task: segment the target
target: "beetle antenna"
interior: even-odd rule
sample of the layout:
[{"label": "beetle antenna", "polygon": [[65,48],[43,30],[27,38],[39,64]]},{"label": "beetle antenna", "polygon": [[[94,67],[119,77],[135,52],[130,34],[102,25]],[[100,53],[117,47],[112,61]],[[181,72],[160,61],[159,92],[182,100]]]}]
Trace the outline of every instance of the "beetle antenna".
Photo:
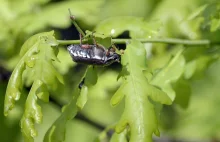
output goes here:
[{"label": "beetle antenna", "polygon": [[76,28],[79,33],[84,37],[85,37],[85,33],[83,31],[78,25],[76,22],[76,19],[74,15],[72,15],[72,13],[70,9],[71,8],[68,9],[70,16],[70,20],[71,18],[72,23]]}]

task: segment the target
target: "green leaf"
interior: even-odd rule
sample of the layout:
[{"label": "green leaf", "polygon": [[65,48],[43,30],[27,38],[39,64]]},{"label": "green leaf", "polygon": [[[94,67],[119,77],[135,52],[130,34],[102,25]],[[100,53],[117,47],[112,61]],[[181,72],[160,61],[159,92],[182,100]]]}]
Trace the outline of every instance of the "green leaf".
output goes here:
[{"label": "green leaf", "polygon": [[204,72],[210,64],[217,60],[218,58],[218,56],[202,55],[200,55],[200,56],[193,60],[192,60],[186,64],[185,68],[184,77],[187,79],[195,78],[194,79],[198,78],[202,78],[204,76]]},{"label": "green leaf", "polygon": [[[22,57],[15,68],[10,79],[6,93],[5,102],[5,115],[7,115],[8,111],[12,109],[14,105],[15,101],[19,100],[20,94],[22,87],[23,82],[22,78],[29,78],[30,86],[32,83],[31,89],[26,100],[24,113],[21,120],[21,130],[24,137],[25,141],[33,141],[33,137],[37,136],[37,132],[34,126],[36,122],[37,123],[41,123],[42,119],[42,114],[40,105],[38,105],[38,98],[48,103],[49,99],[49,94],[48,89],[56,89],[58,81],[63,83],[63,79],[61,75],[56,71],[52,63],[54,61],[58,62],[57,56],[58,50],[55,46],[58,46],[56,41],[53,32],[47,32],[35,35],[28,40],[23,46],[21,52]],[[23,75],[24,70],[25,74]]]},{"label": "green leaf", "polygon": [[174,101],[174,103],[179,104],[182,108],[186,108],[188,107],[191,94],[191,88],[190,83],[186,80],[182,78],[181,78],[176,82],[172,85],[172,86],[175,91],[176,95],[176,97]]},{"label": "green leaf", "polygon": [[162,1],[155,7],[150,16],[151,21],[154,20],[161,20],[159,21],[163,23],[163,25],[158,33],[159,37],[183,37],[191,39],[195,39],[199,37],[199,32],[201,20],[196,20],[190,21],[184,20],[187,16],[191,14],[200,5],[199,1],[183,0],[179,0],[177,4],[175,0],[164,0],[166,1]]},{"label": "green leaf", "polygon": [[42,114],[41,107],[38,105],[37,100],[38,99],[36,93],[37,89],[41,86],[43,82],[39,80],[35,80],[29,93],[27,98],[25,106],[25,110],[21,120],[21,127],[22,133],[24,137],[25,141],[29,142],[34,141],[33,138],[33,137],[37,136],[37,132],[34,126],[35,121],[37,124],[41,123],[43,115],[42,117]]},{"label": "green leaf", "polygon": [[36,93],[39,99],[43,100],[45,102],[49,102],[49,94],[47,86],[44,84],[43,84],[37,89]]},{"label": "green leaf", "polygon": [[212,2],[201,6],[194,11],[193,14],[191,14],[188,18],[189,20],[202,19],[202,28],[204,29],[208,27],[209,29],[210,27],[210,31],[213,32],[219,29],[220,25],[220,19],[219,15],[220,9],[220,3],[218,2]]},{"label": "green leaf", "polygon": [[83,83],[87,86],[91,86],[96,84],[97,83],[97,79],[98,79],[96,67],[90,66],[87,68],[87,72],[85,78],[85,83]]},{"label": "green leaf", "polygon": [[155,73],[150,83],[154,85],[159,86],[163,91],[167,93],[167,94],[170,98],[173,101],[175,98],[175,92],[172,88],[171,83],[173,83],[177,81],[181,76],[184,72],[185,66],[185,60],[182,54],[183,50],[184,49],[180,49],[176,54],[165,67],[162,68],[159,72]]},{"label": "green leaf", "polygon": [[187,20],[192,20],[199,16],[200,15],[201,15],[207,6],[207,4],[206,4],[204,5],[203,5],[195,9],[194,12],[193,12],[188,16]]},{"label": "green leaf", "polygon": [[88,96],[88,87],[84,85],[83,85],[81,89],[80,94],[77,100],[76,104],[79,109],[83,109],[83,108],[87,101],[88,97],[87,94]]},{"label": "green leaf", "polygon": [[151,38],[151,37],[156,35],[161,25],[162,24],[155,21],[151,23],[149,22],[144,21],[143,18],[139,18],[130,16],[125,16],[123,17],[115,17],[107,19],[101,22],[96,26],[95,31],[99,33],[102,33],[109,36],[116,37],[121,34],[125,31],[129,31],[130,32],[130,36],[136,38]]},{"label": "green leaf", "polygon": [[54,37],[54,31],[50,31],[52,32],[46,32],[37,34],[31,37],[22,45],[20,53],[20,56],[24,56],[24,54],[31,48],[29,47],[38,46],[39,43],[42,38],[45,38],[45,42],[48,44],[52,46],[57,46],[58,44],[58,43]]},{"label": "green leaf", "polygon": [[211,30],[210,28],[211,32],[213,32],[219,29],[220,27],[220,18],[218,19],[214,18],[213,20],[212,18],[211,25]]},{"label": "green leaf", "polygon": [[79,89],[76,88],[74,92],[74,96],[70,102],[69,104],[65,105],[62,109],[62,113],[53,124],[49,129],[45,135],[44,138],[44,142],[60,142],[65,140],[66,126],[67,121],[73,118],[77,113],[78,109],[76,105],[76,101],[79,94]]},{"label": "green leaf", "polygon": [[[74,118],[77,113],[79,108],[82,109],[84,106],[87,100],[87,95],[89,88],[89,86],[94,85],[97,81],[97,74],[94,74],[97,72],[92,68],[94,67],[90,66],[84,71],[82,71],[86,73],[81,77],[76,87],[74,87],[73,97],[69,103],[62,108],[62,113],[49,129],[45,135],[44,138],[44,142],[58,142],[63,141],[65,140],[66,128],[66,123],[73,118]],[[83,79],[84,76],[85,78],[85,82],[83,86],[81,92],[78,87],[78,84],[80,84]]]},{"label": "green leaf", "polygon": [[115,133],[114,133],[112,137],[111,138],[110,142],[128,142],[126,137],[126,133],[128,132],[125,131],[119,134]]},{"label": "green leaf", "polygon": [[61,47],[59,47],[59,55],[58,53],[57,58],[61,61],[59,62],[54,62],[53,64],[58,71],[59,72],[62,74],[66,74],[69,70],[71,68],[75,66],[76,64],[76,63],[72,61],[71,57],[70,57],[68,52],[66,52],[66,49]]},{"label": "green leaf", "polygon": [[4,115],[7,116],[9,111],[12,110],[15,104],[15,101],[19,100],[21,94],[22,86],[23,88],[22,83],[23,85],[22,80],[22,74],[25,69],[25,66],[24,61],[20,61],[17,65],[13,72],[12,73],[12,74],[9,80],[6,92],[4,106]]},{"label": "green leaf", "polygon": [[[104,1],[104,2],[100,10],[101,12],[99,13],[102,18],[105,19],[110,17],[121,16],[128,16],[145,17],[153,8],[153,4],[156,2],[149,0],[141,0],[137,1],[129,0],[112,0],[110,1]],[[135,9],[131,9],[134,8],[135,6]]]},{"label": "green leaf", "polygon": [[[219,84],[220,86],[220,78],[219,74],[220,66],[220,60],[218,60],[212,64],[208,67],[206,71],[206,75],[198,80],[191,82],[192,92],[192,94],[190,98],[190,103],[187,109],[186,110],[178,109],[175,108],[177,114],[175,119],[176,120],[169,123],[175,124],[173,128],[171,130],[172,136],[176,137],[178,139],[185,137],[189,140],[187,141],[192,141],[195,139],[202,140],[202,139],[215,137],[219,140],[219,134],[218,136],[219,128],[218,130],[219,122],[219,108],[220,98],[219,94],[220,90]],[[203,104],[208,104],[206,105]]]},{"label": "green leaf", "polygon": [[95,38],[95,39],[97,43],[98,44],[99,44],[105,47],[106,48],[110,47],[112,45],[111,38],[110,36],[106,36],[106,35],[95,32],[93,32],[86,30],[86,36],[83,38],[87,38],[89,40],[88,42],[92,44],[94,44],[93,38]]},{"label": "green leaf", "polygon": [[49,26],[63,28],[70,26],[71,22],[70,18],[69,17],[68,9],[69,7],[76,18],[76,20],[82,20],[86,23],[90,25],[93,25],[97,23],[98,19],[97,14],[99,11],[99,7],[103,2],[99,0],[94,0],[96,1],[62,1],[55,3],[50,4],[41,8],[40,11],[24,16],[23,15],[19,21],[26,21],[26,26],[24,30],[28,33],[32,33],[34,28],[35,31],[38,30],[42,29],[49,25]]},{"label": "green leaf", "polygon": [[[124,54],[121,61],[123,66],[130,74],[122,74],[123,79],[123,83],[117,92],[116,103],[123,98],[123,94],[125,97],[125,109],[120,120],[117,125],[115,130],[118,133],[122,132],[126,127],[128,123],[131,132],[130,141],[133,142],[137,141],[141,142],[152,141],[152,133],[158,134],[157,117],[155,110],[155,107],[152,101],[158,102],[164,104],[171,104],[171,99],[162,91],[158,88],[150,84],[142,71],[146,69],[146,53],[144,47],[144,45],[139,42],[135,40],[131,40],[131,44],[128,44]],[[119,99],[117,101],[117,98],[121,98]]]}]

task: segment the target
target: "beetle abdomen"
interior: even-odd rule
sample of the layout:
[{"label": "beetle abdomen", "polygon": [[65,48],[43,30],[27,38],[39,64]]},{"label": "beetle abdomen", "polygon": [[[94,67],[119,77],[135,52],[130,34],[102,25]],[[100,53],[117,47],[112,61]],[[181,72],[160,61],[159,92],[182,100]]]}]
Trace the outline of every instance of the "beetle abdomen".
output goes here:
[{"label": "beetle abdomen", "polygon": [[101,48],[97,48],[96,45],[88,45],[91,47],[87,48],[82,48],[82,46],[80,45],[71,45],[67,47],[67,48],[70,53],[73,60],[74,61],[80,63],[88,64],[93,65],[102,65],[104,64],[106,59],[104,58],[106,58],[105,54],[106,54],[105,50]]}]

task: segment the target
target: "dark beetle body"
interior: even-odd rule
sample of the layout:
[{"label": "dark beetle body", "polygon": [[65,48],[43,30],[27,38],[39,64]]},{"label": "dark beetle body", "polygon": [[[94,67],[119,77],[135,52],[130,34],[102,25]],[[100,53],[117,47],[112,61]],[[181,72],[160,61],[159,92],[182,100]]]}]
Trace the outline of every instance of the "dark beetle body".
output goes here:
[{"label": "dark beetle body", "polygon": [[73,60],[74,61],[78,63],[82,63],[90,65],[109,65],[114,62],[119,62],[120,60],[120,55],[112,51],[110,51],[101,46],[97,45],[71,45],[67,47],[67,48]]}]

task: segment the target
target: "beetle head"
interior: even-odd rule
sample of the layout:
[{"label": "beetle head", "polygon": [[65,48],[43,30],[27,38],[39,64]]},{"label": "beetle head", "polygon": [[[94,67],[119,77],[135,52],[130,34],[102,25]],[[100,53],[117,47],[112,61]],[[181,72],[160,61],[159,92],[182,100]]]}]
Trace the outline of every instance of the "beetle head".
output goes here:
[{"label": "beetle head", "polygon": [[105,65],[109,65],[115,62],[120,62],[121,58],[120,55],[114,52],[111,52],[107,57],[105,63]]}]

